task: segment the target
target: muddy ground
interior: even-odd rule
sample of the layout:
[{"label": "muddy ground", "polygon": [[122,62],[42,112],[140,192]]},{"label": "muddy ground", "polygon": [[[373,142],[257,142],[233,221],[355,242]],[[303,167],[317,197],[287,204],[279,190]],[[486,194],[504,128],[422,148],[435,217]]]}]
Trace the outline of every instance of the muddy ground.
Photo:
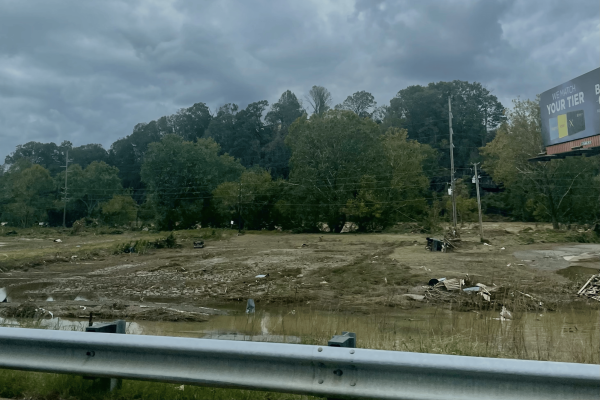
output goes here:
[{"label": "muddy ground", "polygon": [[[253,298],[259,304],[303,304],[316,309],[366,312],[377,307],[413,308],[442,303],[447,306],[469,308],[519,302],[526,307],[553,309],[565,305],[590,302],[575,295],[579,287],[600,268],[600,244],[572,243],[578,232],[549,230],[549,226],[519,223],[486,223],[483,230],[491,245],[480,243],[476,227],[464,227],[456,250],[448,253],[430,252],[425,249],[427,233],[338,234],[296,234],[277,232],[248,232],[239,236],[235,231],[206,229],[174,232],[179,248],[149,249],[142,253],[121,253],[140,239],[152,242],[168,234],[142,231],[104,234],[91,229],[74,235],[71,231],[46,229],[16,230],[17,234],[5,235],[14,229],[3,228],[0,234],[0,288],[4,288],[8,302],[0,304],[0,317],[49,316],[88,319],[90,310],[99,318],[202,321],[221,310],[244,310],[247,298]],[[479,296],[456,292],[435,296],[428,295],[428,280],[441,277],[466,279],[468,284],[482,283],[496,289],[490,303]],[[205,241],[205,248],[194,248],[193,242],[201,238]]]}]

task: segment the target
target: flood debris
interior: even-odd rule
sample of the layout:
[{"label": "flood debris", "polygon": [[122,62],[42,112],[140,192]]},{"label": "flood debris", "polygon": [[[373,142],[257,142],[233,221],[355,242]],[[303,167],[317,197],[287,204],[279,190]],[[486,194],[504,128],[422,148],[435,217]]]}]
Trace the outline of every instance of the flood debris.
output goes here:
[{"label": "flood debris", "polygon": [[496,286],[490,286],[480,283],[473,284],[467,273],[464,279],[456,278],[433,278],[428,282],[428,286],[423,286],[426,290],[425,297],[430,300],[450,300],[453,298],[462,294],[466,295],[470,295],[474,294],[482,297],[487,302],[491,302],[493,294],[500,288]]},{"label": "flood debris", "polygon": [[56,243],[60,243],[63,241],[60,239],[54,239],[53,241]]},{"label": "flood debris", "polygon": [[204,241],[202,240],[198,240],[200,241],[195,241],[193,242],[194,248],[204,248]]},{"label": "flood debris", "polygon": [[0,288],[0,302],[2,302],[6,303],[7,301],[7,296],[6,289],[4,288]]},{"label": "flood debris", "polygon": [[581,287],[577,294],[579,296],[584,296],[600,302],[600,273],[591,276],[587,282]]},{"label": "flood debris", "polygon": [[6,234],[6,236],[17,235],[18,233],[17,231],[13,230],[6,232],[5,236]]},{"label": "flood debris", "polygon": [[513,318],[513,316],[511,312],[504,306],[502,306],[502,308],[500,312],[500,320],[512,320]]},{"label": "flood debris", "polygon": [[450,239],[447,235],[442,239],[433,238],[427,237],[426,239],[427,241],[426,250],[432,251],[436,251],[447,252],[456,248],[456,246],[451,242],[456,242],[458,239]]},{"label": "flood debris", "polygon": [[434,286],[440,282],[442,282],[447,279],[445,278],[432,278],[428,283],[429,286]]},{"label": "flood debris", "polygon": [[248,299],[247,301],[246,314],[254,314],[255,312],[255,303],[253,299]]},{"label": "flood debris", "polygon": [[266,274],[260,274],[255,276],[255,278],[259,278],[260,279],[265,278],[271,275],[268,273]]}]

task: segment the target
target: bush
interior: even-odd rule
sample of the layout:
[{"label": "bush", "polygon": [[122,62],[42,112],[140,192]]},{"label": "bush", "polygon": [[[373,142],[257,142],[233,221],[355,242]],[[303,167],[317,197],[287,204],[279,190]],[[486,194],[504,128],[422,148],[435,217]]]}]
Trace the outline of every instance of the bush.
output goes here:
[{"label": "bush", "polygon": [[167,237],[163,239],[159,239],[153,242],[146,240],[142,239],[132,242],[133,241],[118,244],[112,254],[126,254],[131,253],[146,254],[149,249],[175,248],[179,247],[177,240],[171,232]]}]

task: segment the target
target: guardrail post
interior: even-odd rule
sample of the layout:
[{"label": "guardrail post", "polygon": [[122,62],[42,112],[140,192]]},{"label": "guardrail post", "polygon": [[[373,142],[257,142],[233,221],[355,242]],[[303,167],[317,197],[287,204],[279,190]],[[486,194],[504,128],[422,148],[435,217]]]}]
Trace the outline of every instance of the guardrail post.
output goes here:
[{"label": "guardrail post", "polygon": [[347,332],[343,331],[341,335],[334,335],[331,340],[328,341],[328,346],[333,347],[341,347],[356,348],[356,334],[351,332]]},{"label": "guardrail post", "polygon": [[[356,348],[356,333],[343,331],[341,335],[334,335],[328,342],[328,347],[337,347]],[[328,397],[327,400],[343,400],[338,398],[332,398]]]},{"label": "guardrail post", "polygon": [[[86,328],[85,332],[107,333],[126,334],[126,321],[122,320],[117,320],[110,323],[97,323],[87,327]],[[95,390],[104,392],[108,391],[112,391],[116,389],[120,389],[122,385],[122,379],[114,378],[103,378],[83,377],[87,379],[95,379],[94,386]]]}]

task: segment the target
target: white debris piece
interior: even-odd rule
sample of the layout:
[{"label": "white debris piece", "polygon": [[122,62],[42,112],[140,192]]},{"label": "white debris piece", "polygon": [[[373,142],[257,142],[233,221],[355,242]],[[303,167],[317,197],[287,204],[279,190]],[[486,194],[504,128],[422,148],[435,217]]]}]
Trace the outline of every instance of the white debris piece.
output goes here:
[{"label": "white debris piece", "polygon": [[56,243],[60,243],[63,241],[60,239],[54,239],[54,242]]}]

